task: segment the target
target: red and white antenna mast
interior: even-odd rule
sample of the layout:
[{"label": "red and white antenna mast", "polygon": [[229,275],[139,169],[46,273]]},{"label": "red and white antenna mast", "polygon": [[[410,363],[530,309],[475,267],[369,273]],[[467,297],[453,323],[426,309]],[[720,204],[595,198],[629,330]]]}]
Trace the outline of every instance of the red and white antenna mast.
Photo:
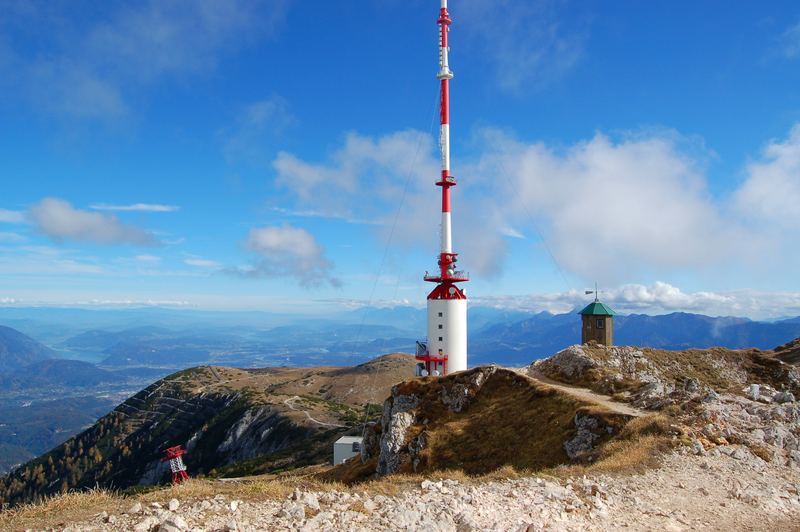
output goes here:
[{"label": "red and white antenna mast", "polygon": [[439,71],[436,78],[440,81],[440,127],[441,175],[436,185],[440,187],[442,196],[441,245],[438,261],[439,273],[432,275],[426,273],[424,280],[438,284],[428,296],[428,337],[426,343],[418,347],[417,358],[420,362],[418,372],[423,375],[442,375],[467,369],[467,304],[466,291],[455,284],[468,281],[469,275],[456,269],[457,253],[453,253],[451,225],[451,200],[450,189],[457,184],[451,173],[450,162],[450,119],[449,84],[454,75],[449,66],[449,27],[452,23],[447,6],[447,0],[441,0],[438,22],[439,28]]}]

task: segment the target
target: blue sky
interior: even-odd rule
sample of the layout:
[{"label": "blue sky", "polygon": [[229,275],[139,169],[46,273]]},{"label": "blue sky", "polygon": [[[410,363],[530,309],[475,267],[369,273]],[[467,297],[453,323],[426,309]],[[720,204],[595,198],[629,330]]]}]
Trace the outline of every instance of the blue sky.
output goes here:
[{"label": "blue sky", "polygon": [[[423,304],[427,288],[420,276],[434,267],[438,232],[435,129],[437,49],[435,0],[292,1],[17,2],[0,0],[0,244],[0,300],[5,304],[171,304],[213,308],[318,311],[373,302]],[[800,314],[798,225],[800,213],[800,6],[795,2],[744,3],[712,2],[613,2],[452,0],[451,63],[456,76],[452,84],[453,171],[461,180],[454,194],[454,244],[473,279],[467,290],[476,303],[565,312],[583,300],[582,290],[598,281],[619,310],[655,312],[683,310],[764,318]]]}]

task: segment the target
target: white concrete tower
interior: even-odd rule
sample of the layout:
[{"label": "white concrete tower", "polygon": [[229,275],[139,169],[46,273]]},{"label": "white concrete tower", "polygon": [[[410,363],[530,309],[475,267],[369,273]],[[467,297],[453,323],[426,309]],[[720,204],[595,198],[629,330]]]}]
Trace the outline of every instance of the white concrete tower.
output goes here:
[{"label": "white concrete tower", "polygon": [[424,280],[437,284],[427,297],[428,325],[426,348],[417,351],[418,373],[422,375],[442,375],[467,369],[467,292],[456,284],[470,280],[468,274],[456,269],[457,255],[452,248],[450,188],[456,185],[456,180],[450,173],[450,129],[449,82],[454,77],[449,65],[449,55],[448,34],[451,21],[447,7],[447,0],[441,0],[441,7],[437,23],[440,29],[439,46],[439,71],[436,78],[440,81],[440,142],[442,170],[440,179],[435,184],[441,188],[442,197],[441,246],[438,260],[439,274],[426,274]]}]

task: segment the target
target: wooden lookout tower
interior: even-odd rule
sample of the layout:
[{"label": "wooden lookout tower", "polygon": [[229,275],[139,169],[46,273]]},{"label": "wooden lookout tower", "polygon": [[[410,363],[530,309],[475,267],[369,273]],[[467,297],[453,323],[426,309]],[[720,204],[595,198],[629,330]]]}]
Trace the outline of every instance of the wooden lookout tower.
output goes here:
[{"label": "wooden lookout tower", "polygon": [[613,345],[613,320],[614,312],[607,306],[599,301],[597,297],[597,291],[595,291],[595,301],[584,308],[580,313],[582,317],[582,343],[585,344],[593,341],[597,343],[609,346]]}]

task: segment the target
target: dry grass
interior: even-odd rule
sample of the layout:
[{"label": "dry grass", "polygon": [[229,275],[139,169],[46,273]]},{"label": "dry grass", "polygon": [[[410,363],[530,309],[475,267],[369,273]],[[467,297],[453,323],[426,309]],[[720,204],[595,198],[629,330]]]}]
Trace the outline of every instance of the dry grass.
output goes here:
[{"label": "dry grass", "polygon": [[421,399],[416,416],[417,421],[409,430],[407,439],[423,435],[427,443],[419,455],[418,474],[414,474],[411,464],[401,466],[400,474],[375,480],[376,457],[363,464],[356,458],[319,476],[323,480],[334,480],[366,490],[390,495],[411,484],[417,484],[426,477],[449,478],[472,482],[512,478],[547,471],[571,463],[562,445],[576,434],[574,419],[577,413],[594,416],[604,425],[601,438],[596,443],[597,451],[586,457],[587,463],[578,468],[590,467],[607,470],[620,470],[642,463],[647,463],[670,426],[669,417],[661,415],[647,416],[633,420],[628,416],[611,412],[603,407],[583,402],[579,399],[515,373],[501,370],[490,377],[464,411],[457,413],[450,411],[439,399],[444,384],[441,380],[411,381],[399,385],[399,394],[413,394]]},{"label": "dry grass", "polygon": [[673,425],[670,418],[662,414],[655,414],[634,419],[624,426],[619,436],[600,449],[599,455],[594,463],[588,469],[595,472],[616,473],[632,471],[657,466],[659,462],[659,458],[670,445],[670,434]]},{"label": "dry grass", "polygon": [[674,445],[672,438],[674,425],[668,416],[661,414],[654,414],[634,419],[626,424],[618,436],[597,449],[591,463],[556,467],[543,472],[541,474],[562,478],[593,473],[616,474],[627,474],[657,467],[664,452]]},{"label": "dry grass", "polygon": [[115,493],[99,489],[77,492],[72,492],[53,496],[36,503],[25,504],[0,513],[0,530],[20,530],[62,526],[68,523],[87,519],[104,510],[110,511],[119,510],[123,499]]},{"label": "dry grass", "polygon": [[109,514],[124,512],[137,501],[145,505],[155,502],[163,504],[173,498],[187,502],[211,498],[219,494],[234,498],[251,501],[281,500],[286,498],[296,489],[320,491],[343,491],[347,489],[344,485],[332,482],[322,482],[309,475],[295,475],[287,474],[280,477],[250,479],[234,482],[226,482],[191,479],[177,486],[162,487],[135,494],[126,494],[98,489],[72,492],[53,496],[39,502],[22,505],[10,510],[0,513],[0,530],[18,530],[62,527],[68,523],[85,521],[106,510]]},{"label": "dry grass", "polygon": [[[451,383],[439,381],[404,383],[415,388],[401,393],[413,393],[419,397],[421,406],[416,418],[430,421],[426,424],[413,425],[410,436],[416,436],[424,431],[428,443],[420,454],[419,471],[431,471],[439,469],[460,470],[472,476],[485,474],[506,466],[511,466],[519,470],[538,470],[569,461],[562,444],[575,433],[573,419],[577,411],[589,405],[549,387],[543,386],[512,371],[498,370],[485,382],[477,395],[471,399],[469,407],[460,413],[451,412],[439,399],[442,387]],[[592,412],[602,419],[611,416],[609,412],[597,408]],[[402,472],[411,472],[409,464]],[[457,374],[456,379],[470,376]]]},{"label": "dry grass", "polygon": [[767,447],[759,445],[750,445],[749,448],[751,452],[766,462],[771,462],[773,458],[773,454]]}]

